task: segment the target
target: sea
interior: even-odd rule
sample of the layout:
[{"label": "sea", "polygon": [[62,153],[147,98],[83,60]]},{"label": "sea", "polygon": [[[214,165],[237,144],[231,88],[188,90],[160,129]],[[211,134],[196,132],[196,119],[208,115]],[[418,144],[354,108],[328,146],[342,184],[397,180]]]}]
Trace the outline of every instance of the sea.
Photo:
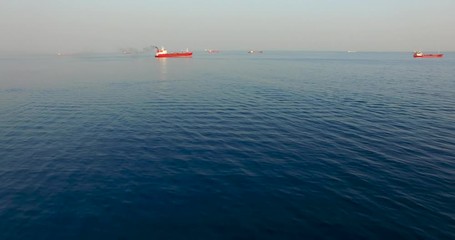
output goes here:
[{"label": "sea", "polygon": [[265,51],[261,54],[249,54],[245,51],[223,51],[214,55],[199,50],[190,58],[155,59],[151,54],[90,53],[67,55],[0,55],[0,239],[167,239],[455,239],[455,53],[446,53],[442,59],[413,59],[411,52],[341,52]]}]

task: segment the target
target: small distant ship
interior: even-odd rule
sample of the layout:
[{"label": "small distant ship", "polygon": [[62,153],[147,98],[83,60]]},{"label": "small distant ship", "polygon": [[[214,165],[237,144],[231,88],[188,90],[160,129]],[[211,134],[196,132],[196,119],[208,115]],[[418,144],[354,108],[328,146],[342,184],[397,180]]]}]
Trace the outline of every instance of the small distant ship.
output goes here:
[{"label": "small distant ship", "polygon": [[155,47],[156,49],[155,57],[158,58],[165,58],[182,57],[192,57],[193,52],[188,51],[188,48],[186,51],[176,52],[169,52],[163,47],[161,48]]},{"label": "small distant ship", "polygon": [[213,54],[214,53],[219,53],[220,51],[219,50],[207,49],[206,48],[206,52]]},{"label": "small distant ship", "polygon": [[135,54],[139,52],[135,49],[133,48],[124,48],[126,49],[121,49],[123,55],[124,54]]},{"label": "small distant ship", "polygon": [[443,54],[439,54],[441,53],[435,54],[424,54],[424,53],[420,51],[416,51],[415,53],[414,51],[413,57],[416,58],[441,58],[445,55]]},{"label": "small distant ship", "polygon": [[264,51],[249,50],[251,51],[248,51],[249,54],[264,53],[262,52]]},{"label": "small distant ship", "polygon": [[57,52],[56,55],[60,57],[65,56],[71,55],[71,53],[67,53]]}]

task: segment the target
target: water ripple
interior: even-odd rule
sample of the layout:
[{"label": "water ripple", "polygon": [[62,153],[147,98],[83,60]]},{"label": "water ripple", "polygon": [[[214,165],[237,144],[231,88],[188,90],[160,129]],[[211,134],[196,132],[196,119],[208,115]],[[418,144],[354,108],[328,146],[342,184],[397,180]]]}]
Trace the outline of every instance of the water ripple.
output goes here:
[{"label": "water ripple", "polygon": [[[234,61],[232,57],[220,58],[215,61],[199,58],[163,62],[148,58],[124,59],[120,56],[75,58],[67,61],[52,59],[33,69],[38,75],[10,74],[9,79],[25,79],[27,87],[0,81],[0,208],[0,239],[81,239],[111,238],[115,239],[172,238],[257,238],[299,239],[304,238],[370,238],[449,239],[455,237],[454,186],[455,167],[454,86],[449,74],[423,71],[434,66],[401,60],[379,59],[373,54],[367,59],[319,59],[275,57]],[[453,71],[454,63],[438,67],[448,72]],[[40,64],[29,59],[24,64]]]}]

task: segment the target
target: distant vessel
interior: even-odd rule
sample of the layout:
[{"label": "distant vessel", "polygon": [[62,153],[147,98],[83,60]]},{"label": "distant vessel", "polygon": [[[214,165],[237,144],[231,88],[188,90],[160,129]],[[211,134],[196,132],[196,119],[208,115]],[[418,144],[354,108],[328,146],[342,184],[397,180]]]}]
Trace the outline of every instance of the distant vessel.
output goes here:
[{"label": "distant vessel", "polygon": [[247,52],[251,54],[259,53],[263,53],[263,51],[250,50],[250,51]]},{"label": "distant vessel", "polygon": [[415,53],[414,51],[413,57],[416,58],[441,58],[445,55],[443,54],[424,54],[424,53],[420,51],[416,51]]},{"label": "distant vessel", "polygon": [[68,53],[57,52],[56,55],[60,57],[63,56],[67,56],[72,54]]},{"label": "distant vessel", "polygon": [[157,58],[174,57],[191,57],[193,53],[187,50],[186,51],[176,52],[169,52],[163,47],[161,48],[155,47],[156,49],[155,57]]},{"label": "distant vessel", "polygon": [[219,53],[220,51],[219,50],[207,49],[206,48],[206,52],[211,53]]}]

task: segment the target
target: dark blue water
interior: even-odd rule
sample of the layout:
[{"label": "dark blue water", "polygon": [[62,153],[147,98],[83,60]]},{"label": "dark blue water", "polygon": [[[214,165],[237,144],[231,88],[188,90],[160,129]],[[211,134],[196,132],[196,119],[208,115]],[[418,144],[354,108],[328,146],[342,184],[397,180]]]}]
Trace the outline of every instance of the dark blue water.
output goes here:
[{"label": "dark blue water", "polygon": [[240,52],[223,52],[212,55],[197,52],[191,59],[155,59],[149,56],[107,55],[41,56],[1,56],[0,62],[0,239],[455,239],[455,58],[449,52],[444,59],[412,59],[410,53],[349,53],[275,52],[253,55]]}]

